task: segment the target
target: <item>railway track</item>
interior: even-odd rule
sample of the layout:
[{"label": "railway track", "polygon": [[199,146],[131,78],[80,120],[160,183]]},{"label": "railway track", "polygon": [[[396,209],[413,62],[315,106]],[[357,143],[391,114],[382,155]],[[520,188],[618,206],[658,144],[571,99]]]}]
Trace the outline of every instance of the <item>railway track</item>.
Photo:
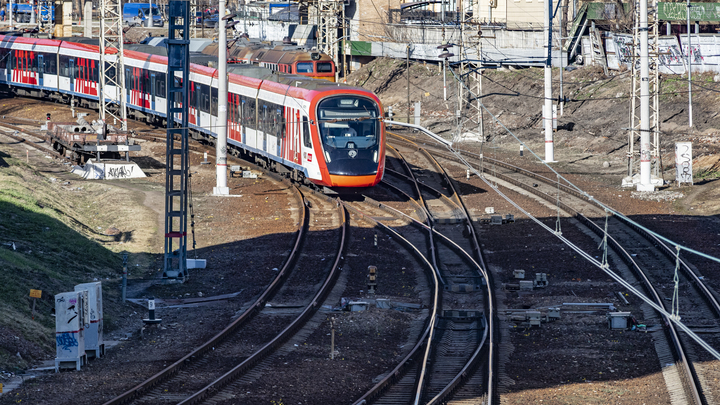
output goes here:
[{"label": "railway track", "polygon": [[[402,378],[393,373],[394,385],[381,387],[385,392],[379,393],[381,384],[391,385],[387,378],[359,400],[377,404],[414,403],[439,403],[448,401],[459,388],[464,388],[461,397],[483,400],[493,396],[494,370],[489,365],[494,364],[494,330],[492,289],[482,290],[488,283],[478,243],[467,212],[450,179],[439,164],[429,155],[423,152],[406,160],[400,152],[394,149],[390,151],[395,158],[388,159],[387,179],[381,184],[403,199],[415,204],[419,219],[405,218],[426,231],[428,248],[427,259],[432,265],[441,290],[435,329],[429,331],[432,336],[427,360],[406,367],[410,369]],[[387,210],[400,218],[406,215],[385,205]],[[385,206],[368,197],[372,205]],[[488,367],[478,369],[483,359]]]},{"label": "railway track", "polygon": [[[254,302],[247,307],[243,314],[210,340],[162,371],[105,404],[144,403],[175,403],[190,398],[194,401],[203,398],[220,384],[226,384],[248,370],[252,366],[272,352],[307,319],[308,314],[316,310],[319,297],[326,294],[336,272],[342,246],[342,242],[336,255],[337,259],[332,268],[307,272],[301,270],[309,266],[307,256],[300,254],[309,250],[307,239],[310,230],[324,225],[331,226],[327,221],[311,221],[308,200],[295,188],[296,197],[302,207],[300,219],[294,244],[284,264],[275,278]],[[277,303],[304,302],[305,310],[300,314],[270,314],[265,311],[267,304],[272,300]],[[265,328],[275,329],[279,333],[273,338],[267,339],[267,333],[259,332],[253,344],[238,338],[238,333],[256,330],[261,331]],[[313,287],[319,279],[324,281],[323,288],[312,296]],[[324,240],[313,249],[326,249]],[[258,325],[262,329],[253,329],[253,325]],[[306,290],[301,293],[297,290],[302,287]],[[261,346],[261,350],[255,350],[256,346]],[[344,218],[335,221],[343,222]]]},{"label": "railway track", "polygon": [[[682,321],[701,332],[717,330],[720,325],[720,307],[716,296],[704,283],[700,274],[685,261],[677,257],[673,249],[643,229],[631,223],[622,215],[605,215],[605,208],[588,199],[587,195],[560,182],[508,163],[485,157],[466,151],[461,151],[463,159],[480,168],[486,178],[501,185],[518,188],[544,200],[550,206],[555,205],[578,220],[600,238],[604,237],[607,220],[608,244],[633,273],[622,275],[629,281],[639,281],[656,304],[672,312],[674,285],[672,278],[677,263],[680,290],[689,292],[675,297],[682,309]],[[663,369],[669,396],[680,403],[707,404],[718,403],[719,397],[717,385],[709,382],[718,380],[718,372],[715,368],[704,366],[702,362],[709,359],[707,352],[701,351],[697,344],[685,334],[680,332],[672,322],[648,306],[645,310],[645,322],[663,324],[663,329],[653,332],[656,342],[656,349],[662,365],[674,365]],[[443,150],[433,149],[433,155],[458,163],[463,163],[458,157]],[[717,344],[719,333],[715,333],[709,337]],[[408,140],[399,140],[404,144],[408,144]]]}]

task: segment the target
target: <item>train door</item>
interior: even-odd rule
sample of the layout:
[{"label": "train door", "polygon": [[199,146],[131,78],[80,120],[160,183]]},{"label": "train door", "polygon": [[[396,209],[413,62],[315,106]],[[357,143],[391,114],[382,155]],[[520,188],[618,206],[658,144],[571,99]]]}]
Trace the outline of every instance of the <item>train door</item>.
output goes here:
[{"label": "train door", "polygon": [[156,75],[157,74],[153,73],[150,76],[150,107],[153,111],[157,110],[155,108],[156,80]]},{"label": "train door", "polygon": [[38,54],[37,62],[38,64],[38,70],[37,68],[38,76],[38,83],[40,87],[44,87],[44,65],[45,67],[44,59],[44,55]]},{"label": "train door", "polygon": [[70,85],[69,89],[71,92],[75,92],[75,75],[76,71],[75,62],[76,62],[74,58],[70,58],[69,61],[69,77]]}]

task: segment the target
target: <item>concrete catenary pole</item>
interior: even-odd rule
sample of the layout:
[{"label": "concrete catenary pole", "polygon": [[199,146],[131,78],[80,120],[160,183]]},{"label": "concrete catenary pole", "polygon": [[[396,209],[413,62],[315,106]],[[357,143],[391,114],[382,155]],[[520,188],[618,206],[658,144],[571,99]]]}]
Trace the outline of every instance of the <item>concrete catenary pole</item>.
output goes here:
[{"label": "concrete catenary pole", "polygon": [[689,118],[688,126],[692,128],[693,124],[692,97],[692,81],[691,77],[692,61],[691,32],[690,29],[690,17],[691,7],[690,0],[687,0],[687,44],[687,55],[688,77],[688,120]]},{"label": "concrete catenary pole", "polygon": [[552,0],[548,0],[544,15],[544,41],[547,47],[547,56],[544,69],[544,103],[543,114],[545,134],[545,162],[554,162],[553,120],[552,111],[552,69],[551,71],[552,62]]},{"label": "concrete catenary pole", "polygon": [[153,12],[153,5],[152,0],[149,0],[149,10],[148,15],[146,19],[146,27],[148,28],[152,28],[153,26],[153,17],[154,19]]},{"label": "concrete catenary pole", "polygon": [[216,186],[213,192],[214,195],[229,195],[229,189],[227,186],[227,107],[228,99],[227,76],[227,39],[226,20],[223,18],[226,13],[226,0],[219,0],[219,11],[218,59],[218,112],[217,131],[216,156]]},{"label": "concrete catenary pole", "polygon": [[30,19],[29,23],[32,25],[35,25],[36,23],[35,7],[35,3],[34,0],[30,0],[29,5],[30,3]]},{"label": "concrete catenary pole", "polygon": [[92,20],[93,6],[92,1],[85,1],[84,6],[84,13],[83,17],[84,21],[83,20],[84,26],[84,36],[88,38],[92,38]]},{"label": "concrete catenary pole", "polygon": [[640,0],[639,24],[640,38],[640,144],[641,152],[640,171],[640,181],[637,186],[637,191],[654,191],[654,187],[651,182],[651,162],[650,139],[650,111],[649,76],[649,56],[648,33],[648,0]]}]

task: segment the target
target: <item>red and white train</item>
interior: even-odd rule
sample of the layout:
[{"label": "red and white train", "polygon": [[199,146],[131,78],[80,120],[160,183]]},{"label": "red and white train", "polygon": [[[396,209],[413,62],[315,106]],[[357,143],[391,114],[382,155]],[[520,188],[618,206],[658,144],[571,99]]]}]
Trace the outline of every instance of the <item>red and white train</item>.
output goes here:
[{"label": "red and white train", "polygon": [[[252,159],[264,166],[288,173],[293,178],[329,188],[368,187],[377,184],[383,177],[385,161],[385,129],[382,120],[382,106],[376,95],[364,89],[301,76],[275,73],[261,67],[237,66],[229,68],[228,143],[231,153]],[[16,94],[65,102],[73,100],[81,107],[99,108],[99,48],[93,45],[48,39],[38,39],[0,35],[0,85]],[[161,124],[164,120],[166,108],[167,57],[132,51],[124,51],[125,93],[129,116]],[[190,78],[189,119],[192,136],[213,143],[216,136],[218,100],[218,71],[213,68],[191,64]],[[106,86],[104,94],[107,101],[122,92],[114,86]]]}]

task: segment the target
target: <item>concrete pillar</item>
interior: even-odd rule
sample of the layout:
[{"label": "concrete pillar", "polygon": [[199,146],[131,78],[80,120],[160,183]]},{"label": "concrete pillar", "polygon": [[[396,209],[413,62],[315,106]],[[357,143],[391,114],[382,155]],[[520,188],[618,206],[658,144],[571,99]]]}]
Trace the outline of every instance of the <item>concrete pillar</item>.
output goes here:
[{"label": "concrete pillar", "polygon": [[92,1],[88,1],[86,0],[84,4],[83,18],[84,26],[84,36],[90,38],[92,37],[92,16],[93,8]]},{"label": "concrete pillar", "polygon": [[55,0],[54,8],[55,6],[54,15],[54,22],[53,37],[64,37],[63,18],[63,8],[64,2]]},{"label": "concrete pillar", "polygon": [[62,15],[63,21],[62,23],[63,27],[63,37],[72,37],[72,1],[68,1],[64,0],[63,3],[63,11]]}]

